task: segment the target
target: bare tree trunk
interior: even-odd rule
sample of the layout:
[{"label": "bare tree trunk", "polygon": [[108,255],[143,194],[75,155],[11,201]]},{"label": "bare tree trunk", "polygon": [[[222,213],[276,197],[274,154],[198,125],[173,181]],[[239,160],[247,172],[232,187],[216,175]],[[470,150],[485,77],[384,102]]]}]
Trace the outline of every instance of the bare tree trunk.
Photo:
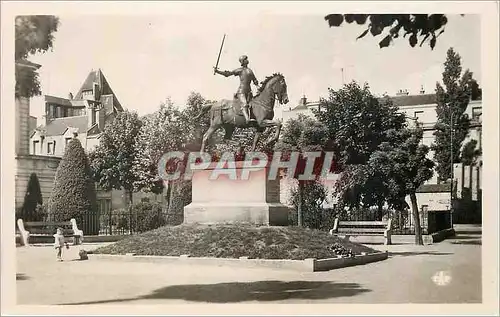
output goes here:
[{"label": "bare tree trunk", "polygon": [[421,228],[419,212],[416,195],[415,193],[411,193],[410,195],[412,212],[413,216],[414,223],[415,229],[415,244],[418,245],[423,245],[422,233]]},{"label": "bare tree trunk", "polygon": [[168,205],[168,209],[167,214],[170,215],[172,211],[173,203],[173,201],[176,195],[177,195],[176,191],[178,186],[174,183],[176,182],[170,182],[169,185],[169,189],[171,186],[171,188],[168,200],[169,201]]},{"label": "bare tree trunk", "polygon": [[299,227],[303,227],[303,187],[303,183],[299,181],[298,184],[298,200],[297,207],[298,225]]},{"label": "bare tree trunk", "polygon": [[169,213],[168,212],[170,206],[171,188],[171,182],[172,181],[168,180],[167,185],[167,189],[165,197],[164,197],[166,200],[165,212]]}]

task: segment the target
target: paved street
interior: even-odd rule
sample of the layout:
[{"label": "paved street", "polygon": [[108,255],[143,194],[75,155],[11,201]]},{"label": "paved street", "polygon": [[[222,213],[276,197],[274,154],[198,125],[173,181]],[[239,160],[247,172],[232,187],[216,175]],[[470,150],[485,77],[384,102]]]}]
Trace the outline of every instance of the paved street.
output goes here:
[{"label": "paved street", "polygon": [[380,249],[388,249],[391,253],[390,258],[382,262],[325,272],[309,273],[263,268],[230,268],[211,266],[141,263],[98,260],[76,261],[78,250],[73,248],[65,254],[66,262],[56,262],[53,247],[17,248],[17,292],[18,304],[156,304],[193,302],[198,303],[398,303],[481,303],[481,235],[464,233],[457,237],[434,245],[420,247],[412,245],[375,246]]}]

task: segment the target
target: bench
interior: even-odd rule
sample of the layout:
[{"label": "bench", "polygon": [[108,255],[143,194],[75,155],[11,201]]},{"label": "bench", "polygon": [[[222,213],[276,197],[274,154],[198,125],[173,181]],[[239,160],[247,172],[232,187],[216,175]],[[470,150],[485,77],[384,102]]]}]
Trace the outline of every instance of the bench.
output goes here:
[{"label": "bench", "polygon": [[392,232],[391,223],[391,219],[384,221],[340,221],[337,217],[335,220],[333,229],[329,230],[331,235],[341,235],[345,236],[345,239],[349,240],[350,236],[369,235],[383,235],[385,240],[384,244],[389,246],[392,242],[391,239]]},{"label": "bench", "polygon": [[71,219],[70,221],[58,222],[23,222],[23,219],[18,219],[17,223],[21,238],[21,244],[25,246],[29,246],[30,238],[33,237],[52,237],[56,232],[57,228],[61,227],[63,230],[63,235],[66,237],[73,237],[73,244],[78,245],[82,243],[83,239],[83,231],[77,228],[77,224],[75,219]]}]

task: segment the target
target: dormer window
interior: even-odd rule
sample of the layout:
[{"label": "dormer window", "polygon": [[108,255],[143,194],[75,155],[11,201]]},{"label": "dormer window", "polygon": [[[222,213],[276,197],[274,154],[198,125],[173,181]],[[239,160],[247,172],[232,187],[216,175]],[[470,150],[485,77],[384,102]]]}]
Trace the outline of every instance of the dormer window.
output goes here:
[{"label": "dormer window", "polygon": [[83,90],[82,93],[82,99],[92,99],[93,95],[93,90]]},{"label": "dormer window", "polygon": [[52,155],[56,154],[55,153],[56,141],[52,141],[54,142],[48,142],[47,145],[47,154]]}]

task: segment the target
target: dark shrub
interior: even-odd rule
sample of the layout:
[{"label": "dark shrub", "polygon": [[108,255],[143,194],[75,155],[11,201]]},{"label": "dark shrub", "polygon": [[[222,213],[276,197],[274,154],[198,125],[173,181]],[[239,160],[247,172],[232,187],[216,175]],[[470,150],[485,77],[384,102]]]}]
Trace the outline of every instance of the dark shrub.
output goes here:
[{"label": "dark shrub", "polygon": [[29,178],[22,208],[20,213],[20,217],[25,221],[41,221],[37,212],[41,210],[41,205],[43,204],[41,191],[39,181],[37,175],[34,173],[32,173]]},{"label": "dark shrub", "polygon": [[[154,202],[140,202],[131,206],[131,226],[133,232],[143,232],[155,229],[160,227],[166,225],[166,221],[164,213],[163,213],[161,204]],[[127,220],[123,220],[123,224],[124,226]]]},{"label": "dark shrub", "polygon": [[55,221],[66,221],[72,218],[76,219],[77,223],[83,223],[84,215],[96,212],[97,208],[95,188],[94,182],[91,178],[91,171],[89,165],[88,159],[80,142],[78,139],[73,139],[67,146],[63,157],[56,172],[56,176],[53,191],[49,201],[49,212]]}]

